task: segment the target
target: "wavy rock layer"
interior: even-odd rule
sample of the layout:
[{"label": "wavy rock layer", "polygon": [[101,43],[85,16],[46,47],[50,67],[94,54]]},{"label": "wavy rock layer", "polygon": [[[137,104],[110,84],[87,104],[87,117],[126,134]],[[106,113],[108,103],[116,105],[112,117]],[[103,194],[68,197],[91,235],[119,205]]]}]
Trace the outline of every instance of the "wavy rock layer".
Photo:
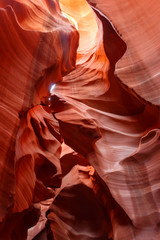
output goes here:
[{"label": "wavy rock layer", "polygon": [[159,85],[158,81],[159,71],[159,51],[158,11],[158,3],[152,4],[148,1],[135,4],[130,1],[107,1],[100,0],[88,1],[93,9],[84,1],[62,1],[34,0],[9,0],[0,2],[0,49],[1,53],[0,66],[1,129],[0,135],[1,142],[0,223],[0,236],[6,240],[40,239],[73,240],[110,240],[148,240],[160,238],[160,208],[159,204],[160,194],[159,149],[160,133],[159,102]]},{"label": "wavy rock layer", "polygon": [[87,0],[91,5],[102,12],[113,24],[118,32],[120,34],[127,45],[127,50],[125,54],[122,59],[118,62],[117,66],[116,73],[124,83],[135,90],[140,96],[146,100],[158,105],[160,104],[159,91],[160,87],[159,82],[160,56],[159,52],[160,48],[159,38],[160,40],[159,21],[160,15],[159,11],[160,7],[160,3],[155,0],[151,2],[150,0],[144,1],[129,1],[117,0],[113,1],[95,0],[97,1]]},{"label": "wavy rock layer", "polygon": [[[38,102],[39,97],[48,95],[51,84],[62,79],[62,75],[74,68],[74,59],[75,57],[78,38],[78,34],[75,30],[61,14],[58,4],[56,2],[48,3],[42,1],[40,7],[37,1],[25,1],[21,2],[17,1],[1,1],[0,7],[5,7],[0,9],[0,25],[1,37],[0,50],[1,54],[0,63],[0,78],[1,118],[0,116],[1,128],[0,132],[1,138],[1,181],[0,186],[1,192],[0,196],[1,200],[1,222],[9,208],[11,208],[14,201],[13,199],[14,191],[14,164],[15,140],[19,124],[19,113],[26,110],[34,102]],[[70,50],[72,44],[73,51]],[[60,25],[62,29],[58,29]],[[54,77],[50,77],[53,73]],[[44,80],[46,84],[44,87]]]}]

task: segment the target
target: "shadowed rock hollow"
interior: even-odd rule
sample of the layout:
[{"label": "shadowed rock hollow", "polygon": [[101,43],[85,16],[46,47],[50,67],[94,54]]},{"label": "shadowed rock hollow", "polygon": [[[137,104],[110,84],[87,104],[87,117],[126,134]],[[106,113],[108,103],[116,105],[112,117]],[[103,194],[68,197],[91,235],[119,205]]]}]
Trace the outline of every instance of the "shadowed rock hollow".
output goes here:
[{"label": "shadowed rock hollow", "polygon": [[160,94],[159,72],[160,66],[160,33],[159,29],[160,5],[157,0],[150,1],[94,0],[96,1],[74,0],[0,0],[0,9],[0,122],[0,238],[7,240],[92,240],[160,240],[160,162],[160,120],[159,116]]}]

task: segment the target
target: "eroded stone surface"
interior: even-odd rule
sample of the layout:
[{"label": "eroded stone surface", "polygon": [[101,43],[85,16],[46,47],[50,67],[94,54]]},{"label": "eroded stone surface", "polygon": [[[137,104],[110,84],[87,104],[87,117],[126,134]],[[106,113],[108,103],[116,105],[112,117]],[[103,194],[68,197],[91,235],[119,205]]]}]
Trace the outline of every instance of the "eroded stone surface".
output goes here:
[{"label": "eroded stone surface", "polygon": [[[94,12],[85,1],[69,1],[61,0],[59,5],[58,1],[14,0],[0,2],[0,26],[1,42],[0,46],[1,56],[0,61],[1,135],[1,151],[0,218],[1,222],[0,233],[3,238],[7,240],[37,239],[76,240],[104,240],[109,239],[122,240],[160,239],[159,226],[160,218],[159,213],[160,183],[159,164],[159,139],[160,131],[159,108],[151,103],[159,105],[158,64],[159,34],[157,22],[159,12],[158,3],[152,4],[147,0],[136,4],[129,1],[105,1],[101,0],[89,1]],[[53,83],[56,84],[51,94],[50,89]],[[65,17],[70,14],[70,23]],[[61,5],[63,13],[59,10]],[[78,8],[80,13],[78,18]],[[79,34],[80,39],[78,48]]]}]

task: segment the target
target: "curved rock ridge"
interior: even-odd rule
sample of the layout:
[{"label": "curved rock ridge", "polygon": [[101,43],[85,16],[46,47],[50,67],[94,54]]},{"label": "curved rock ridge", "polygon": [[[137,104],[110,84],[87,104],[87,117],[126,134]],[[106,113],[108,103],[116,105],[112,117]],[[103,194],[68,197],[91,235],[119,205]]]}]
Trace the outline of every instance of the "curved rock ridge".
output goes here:
[{"label": "curved rock ridge", "polygon": [[[28,239],[34,239],[36,232],[38,228],[42,222],[46,222],[46,228],[42,227],[38,237],[42,237],[45,232],[49,239],[53,237],[56,239],[108,239],[109,231],[111,235],[111,226],[107,207],[106,202],[108,202],[106,196],[108,193],[102,183],[97,174],[94,170],[88,163],[86,159],[81,155],[76,153],[71,149],[67,148],[68,154],[63,155],[60,160],[62,168],[62,185],[58,191],[59,193],[55,199],[56,200],[51,199],[50,201],[41,202],[41,208],[47,210],[46,219],[43,215],[37,225],[31,229],[29,231]],[[106,195],[101,193],[101,191],[105,191]],[[64,149],[64,144],[63,146],[62,153]]]},{"label": "curved rock ridge", "polygon": [[[160,208],[159,204],[160,194],[159,150],[160,132],[159,101],[158,65],[159,35],[157,24],[158,14],[158,2],[153,7],[148,0],[134,3],[130,1],[109,1],[99,0],[91,1],[41,0],[1,0],[0,5],[0,53],[0,96],[1,100],[0,131],[1,144],[0,193],[0,235],[3,240],[54,240],[156,240],[160,239]],[[150,19],[154,13],[153,21]]]},{"label": "curved rock ridge", "polygon": [[33,103],[40,103],[43,96],[50,95],[49,91],[52,83],[62,80],[62,76],[75,68],[76,49],[78,46],[78,33],[74,27],[63,17],[56,1],[41,1],[41,5],[39,1],[1,1],[0,7],[0,50],[1,54],[0,61],[0,85],[1,115],[0,119],[1,127],[0,133],[1,137],[1,163],[0,204],[0,221],[2,221],[6,214],[12,206],[14,202],[14,164],[15,142],[19,124],[19,114],[31,107]]},{"label": "curved rock ridge", "polygon": [[38,105],[27,112],[21,121],[20,127],[17,136],[16,142],[15,165],[15,177],[16,181],[15,194],[15,203],[13,211],[15,212],[19,212],[30,207],[32,204],[32,202],[38,202],[54,195],[50,188],[58,188],[61,184],[61,168],[59,160],[61,151],[61,147],[62,139],[58,131],[59,126],[57,121],[53,117],[49,108]]},{"label": "curved rock ridge", "polygon": [[142,1],[135,1],[111,0],[107,1],[101,0],[88,0],[88,2],[106,16],[112,23],[127,45],[127,50],[125,54],[121,60],[117,64],[116,73],[124,83],[135,90],[140,96],[146,100],[151,102],[156,105],[160,105],[159,91],[160,87],[159,83],[160,71],[160,53],[159,55],[160,47],[160,30],[159,24],[160,14],[159,10],[160,8],[160,3],[155,0],[151,2],[150,0]]},{"label": "curved rock ridge", "polygon": [[[93,144],[94,151],[90,150],[90,152],[85,153],[89,162],[97,171],[109,188],[113,197],[129,217],[130,221],[126,220],[126,229],[123,233],[124,226],[115,227],[113,233],[113,239],[141,239],[142,235],[146,239],[154,238],[159,239],[159,208],[158,204],[159,194],[159,165],[157,156],[159,155],[158,144],[159,146],[159,128],[160,124],[159,117],[159,108],[148,103],[135,94],[133,90],[122,84],[119,78],[114,76],[115,63],[121,58],[125,51],[125,44],[115,31],[113,27],[105,16],[101,15],[100,12],[96,12],[97,16],[101,21],[104,30],[99,26],[100,31],[99,36],[103,35],[101,42],[97,47],[87,62],[77,65],[75,70],[63,78],[63,82],[58,84],[54,89],[53,93],[59,97],[65,106],[64,100],[84,113],[83,114],[84,118],[91,118],[95,121],[102,137]],[[60,130],[65,142],[78,152],[82,153],[81,149],[84,144],[83,140],[78,142],[73,140],[75,127],[71,128],[68,123],[71,122],[78,126],[76,118],[71,115],[69,110],[64,108],[54,115],[61,122],[65,122],[66,128],[60,126]],[[117,226],[118,220],[113,220],[113,226]],[[98,46],[102,46],[100,53]]]}]

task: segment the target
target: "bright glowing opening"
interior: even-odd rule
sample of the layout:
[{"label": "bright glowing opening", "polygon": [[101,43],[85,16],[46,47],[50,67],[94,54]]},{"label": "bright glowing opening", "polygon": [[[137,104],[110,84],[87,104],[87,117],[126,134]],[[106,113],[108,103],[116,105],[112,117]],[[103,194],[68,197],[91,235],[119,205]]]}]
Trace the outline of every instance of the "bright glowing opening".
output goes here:
[{"label": "bright glowing opening", "polygon": [[78,31],[78,25],[75,19],[68,14],[67,14],[62,11],[63,16],[67,18],[75,27]]},{"label": "bright glowing opening", "polygon": [[77,52],[78,53],[82,54],[87,51],[87,52],[94,47],[96,43],[96,39],[98,30],[98,26],[96,20],[95,15],[89,4],[88,4],[86,0],[59,0],[59,2],[63,15],[68,18],[69,21],[74,24],[77,29],[78,29],[80,36],[79,42],[79,46]]},{"label": "bright glowing opening", "polygon": [[56,86],[56,84],[53,84],[50,88],[50,92],[51,94]]}]

